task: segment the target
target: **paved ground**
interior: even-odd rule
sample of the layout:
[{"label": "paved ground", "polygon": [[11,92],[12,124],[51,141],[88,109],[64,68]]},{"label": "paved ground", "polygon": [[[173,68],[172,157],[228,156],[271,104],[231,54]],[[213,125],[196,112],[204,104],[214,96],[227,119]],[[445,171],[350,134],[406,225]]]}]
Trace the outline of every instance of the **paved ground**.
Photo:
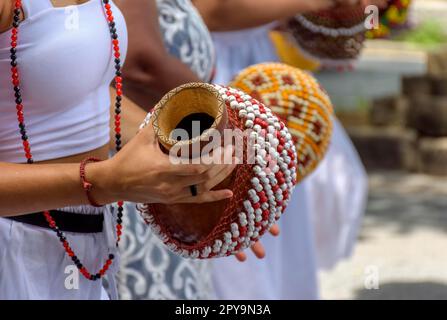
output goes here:
[{"label": "paved ground", "polygon": [[447,178],[437,178],[421,175],[412,175],[396,173],[371,174],[370,182],[371,188],[369,204],[358,244],[351,260],[340,263],[334,271],[321,273],[320,278],[322,299],[447,299]]}]

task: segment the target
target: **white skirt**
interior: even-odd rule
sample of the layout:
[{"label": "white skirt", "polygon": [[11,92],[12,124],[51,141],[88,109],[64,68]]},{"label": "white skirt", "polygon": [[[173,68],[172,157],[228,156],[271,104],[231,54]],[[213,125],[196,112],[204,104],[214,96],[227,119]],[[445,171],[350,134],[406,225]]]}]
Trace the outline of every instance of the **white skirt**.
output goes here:
[{"label": "white skirt", "polygon": [[[215,261],[213,275],[214,285],[219,299],[318,299],[318,284],[316,274],[318,269],[328,269],[333,267],[342,259],[349,257],[355,244],[367,199],[367,175],[355,149],[341,124],[335,118],[333,136],[326,157],[314,172],[296,187],[284,217],[280,220],[281,236],[277,238],[267,236],[262,239],[267,255],[266,259],[259,261],[251,255],[248,262],[240,264],[233,257]],[[215,82],[226,84],[243,69],[251,65],[264,62],[279,61],[268,34],[272,24],[258,28],[226,33],[215,33],[213,37],[216,46],[217,58],[217,74]]]},{"label": "white skirt", "polygon": [[[6,219],[0,217],[0,299],[65,300],[77,300],[92,299],[97,300],[108,299],[100,281],[89,281],[79,274],[74,264],[65,251],[54,231]],[[65,233],[68,241],[83,264],[91,273],[96,272],[101,269],[110,252],[111,234],[110,230],[112,215],[108,215],[105,211],[105,221],[110,220],[104,224],[105,228],[104,233],[90,234]],[[113,265],[117,265],[118,256],[114,253],[117,257],[108,273],[112,274],[115,272]]]}]

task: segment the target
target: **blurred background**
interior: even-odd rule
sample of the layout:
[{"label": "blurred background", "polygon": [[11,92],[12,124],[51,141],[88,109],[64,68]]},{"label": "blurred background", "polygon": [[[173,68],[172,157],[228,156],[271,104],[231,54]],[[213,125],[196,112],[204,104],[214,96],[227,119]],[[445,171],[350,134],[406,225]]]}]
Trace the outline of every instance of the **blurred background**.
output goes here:
[{"label": "blurred background", "polygon": [[318,74],[319,79],[330,94],[338,111],[338,115],[354,142],[369,173],[370,194],[368,206],[359,240],[352,258],[339,264],[335,270],[319,273],[322,299],[447,299],[447,66],[447,0],[415,0],[411,8],[410,29],[402,31],[385,40],[369,40],[356,69],[352,72],[343,73],[326,71]]}]

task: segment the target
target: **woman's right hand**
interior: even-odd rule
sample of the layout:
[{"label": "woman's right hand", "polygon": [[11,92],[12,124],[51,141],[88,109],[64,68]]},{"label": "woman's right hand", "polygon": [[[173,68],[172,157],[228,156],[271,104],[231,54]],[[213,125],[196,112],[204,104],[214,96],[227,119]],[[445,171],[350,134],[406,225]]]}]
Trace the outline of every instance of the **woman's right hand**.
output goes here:
[{"label": "woman's right hand", "polygon": [[[161,151],[152,126],[150,124],[142,130],[118,153],[110,159],[99,163],[90,164],[87,170],[88,179],[92,180],[94,186],[93,195],[101,203],[108,203],[122,200],[140,203],[163,203],[167,204],[180,203],[200,203],[217,201],[229,198],[233,195],[231,190],[222,190],[212,191],[212,189],[229,176],[236,166],[236,161],[232,164],[213,164],[209,165],[199,164],[172,164],[168,156]],[[193,197],[190,190],[191,185],[197,185],[198,195]],[[224,153],[232,153],[232,148],[227,148]]]}]

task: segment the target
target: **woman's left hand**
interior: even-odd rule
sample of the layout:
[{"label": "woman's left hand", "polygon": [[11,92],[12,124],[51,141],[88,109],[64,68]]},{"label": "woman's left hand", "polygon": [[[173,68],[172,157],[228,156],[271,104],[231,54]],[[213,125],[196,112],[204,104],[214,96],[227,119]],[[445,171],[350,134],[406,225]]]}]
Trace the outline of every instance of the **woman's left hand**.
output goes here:
[{"label": "woman's left hand", "polygon": [[[263,259],[266,255],[264,247],[260,241],[257,241],[251,248],[252,251],[258,259]],[[280,233],[280,229],[279,227],[276,223],[269,231],[273,236],[278,236]],[[242,262],[246,261],[247,257],[246,253],[244,252],[240,252],[235,255],[238,261]]]}]

